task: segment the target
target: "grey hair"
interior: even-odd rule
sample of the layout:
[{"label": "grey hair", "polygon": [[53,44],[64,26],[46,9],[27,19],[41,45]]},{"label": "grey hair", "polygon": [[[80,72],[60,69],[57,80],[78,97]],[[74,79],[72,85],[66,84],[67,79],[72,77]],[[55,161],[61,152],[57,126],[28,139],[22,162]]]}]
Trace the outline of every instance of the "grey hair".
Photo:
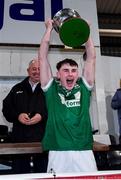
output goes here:
[{"label": "grey hair", "polygon": [[32,59],[29,63],[29,68],[31,65],[32,64],[36,61],[39,61],[37,60],[39,59],[36,58]]}]

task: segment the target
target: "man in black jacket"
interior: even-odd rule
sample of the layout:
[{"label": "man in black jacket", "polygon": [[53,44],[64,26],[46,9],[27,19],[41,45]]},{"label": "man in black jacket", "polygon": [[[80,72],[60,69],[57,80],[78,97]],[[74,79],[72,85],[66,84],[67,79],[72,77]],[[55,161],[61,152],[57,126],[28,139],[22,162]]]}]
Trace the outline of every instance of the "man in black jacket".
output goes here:
[{"label": "man in black jacket", "polygon": [[[45,129],[46,121],[47,117],[47,113],[44,95],[39,82],[40,75],[40,71],[39,62],[36,58],[29,63],[29,66],[27,70],[28,74],[28,77],[27,77],[21,82],[15,85],[3,101],[3,107],[2,111],[4,116],[5,116],[6,120],[13,123],[12,136],[12,142],[32,142],[41,141],[43,137]],[[30,166],[30,157],[19,157],[21,158],[17,160],[14,160],[13,165],[13,169],[15,173],[26,173],[30,172],[31,167]],[[43,153],[37,156],[32,157],[34,165],[34,172],[46,172],[47,158],[47,154]]]}]

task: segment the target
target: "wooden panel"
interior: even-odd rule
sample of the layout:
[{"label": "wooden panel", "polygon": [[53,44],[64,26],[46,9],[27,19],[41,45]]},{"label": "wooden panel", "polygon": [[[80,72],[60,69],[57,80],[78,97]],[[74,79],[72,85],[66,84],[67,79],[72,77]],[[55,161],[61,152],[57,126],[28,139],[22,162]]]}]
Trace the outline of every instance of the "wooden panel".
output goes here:
[{"label": "wooden panel", "polygon": [[37,153],[41,153],[42,151],[42,147],[40,142],[35,142],[33,143],[1,143],[0,146],[0,155],[15,154],[26,154]]},{"label": "wooden panel", "polygon": [[[4,155],[17,154],[29,154],[38,153],[42,153],[42,147],[40,142],[35,142],[33,143],[1,143],[0,146],[0,155]],[[109,150],[109,146],[107,145],[96,142],[94,142],[93,149],[95,151],[107,151]]]},{"label": "wooden panel", "polygon": [[104,144],[94,141],[93,147],[93,151],[109,151],[109,146],[105,144]]}]

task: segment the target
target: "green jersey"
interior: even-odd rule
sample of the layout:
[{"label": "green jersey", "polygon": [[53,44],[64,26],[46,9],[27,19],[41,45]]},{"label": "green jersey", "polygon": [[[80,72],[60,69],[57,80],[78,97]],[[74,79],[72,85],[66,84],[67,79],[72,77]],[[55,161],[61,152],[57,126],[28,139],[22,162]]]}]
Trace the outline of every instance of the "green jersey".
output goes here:
[{"label": "green jersey", "polygon": [[78,80],[76,85],[75,86],[72,90],[68,90],[61,86],[61,85],[58,81],[54,79],[52,83],[45,93],[46,100],[48,111],[48,118],[46,128],[45,135],[42,142],[44,151],[45,150],[54,150],[58,151],[73,150],[88,150],[92,149],[92,141],[93,143],[92,131],[89,112],[90,100],[91,90],[89,90],[83,82],[82,78]]}]

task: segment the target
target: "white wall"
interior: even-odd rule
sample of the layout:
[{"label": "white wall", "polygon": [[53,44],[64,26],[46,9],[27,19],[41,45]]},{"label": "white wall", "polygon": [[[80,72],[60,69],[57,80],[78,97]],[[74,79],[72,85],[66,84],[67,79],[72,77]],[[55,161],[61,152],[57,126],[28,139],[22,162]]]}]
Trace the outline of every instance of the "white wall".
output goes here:
[{"label": "white wall", "polygon": [[102,64],[103,76],[105,92],[106,104],[106,113],[109,129],[109,133],[114,135],[116,138],[119,134],[119,128],[118,124],[117,111],[112,109],[110,104],[111,102],[112,97],[114,94],[116,90],[116,89],[120,87],[121,71],[121,57],[114,57],[102,56]]},{"label": "white wall", "polygon": [[[10,47],[6,49],[6,47],[2,47],[0,51],[0,65],[1,63],[0,70],[0,124],[6,124],[11,127],[11,124],[7,123],[7,122],[3,116],[2,111],[2,102],[5,97],[8,93],[13,85],[20,81],[26,76],[27,76],[27,72],[26,70],[28,66],[30,60],[37,56],[37,54],[38,48],[26,48],[22,49]],[[83,66],[82,56],[82,52],[78,51],[77,52],[68,50],[56,49],[51,49],[48,56],[49,56],[49,58],[52,69],[54,76],[56,75],[56,63],[61,60],[65,58],[72,58],[76,60],[79,66],[80,72],[81,75],[82,66]]]},{"label": "white wall", "polygon": [[[109,134],[114,134],[112,135],[118,136],[118,126],[117,115],[116,111],[112,110],[110,106],[111,99],[117,88],[119,88],[119,84],[121,76],[121,59],[117,57],[115,57],[101,56],[101,60],[100,67],[99,67],[102,73],[101,77],[101,81],[100,81],[100,74],[97,67],[96,72],[96,79],[99,79],[100,82],[102,81],[104,84],[104,95],[105,97],[99,98],[97,97],[97,93],[100,93],[100,88],[95,87],[95,88],[92,94],[92,101],[91,108],[90,108],[92,124],[94,129],[98,129],[100,130],[101,123],[103,123],[103,120],[108,122],[108,126]],[[37,55],[37,48],[25,48],[20,50],[19,48],[13,48],[9,47],[9,48],[2,47],[0,51],[0,65],[1,63],[0,70],[0,124],[5,124],[9,125],[5,119],[4,118],[1,111],[2,107],[2,101],[8,93],[12,86],[23,79],[27,74],[26,69],[30,60]],[[65,50],[51,49],[50,53],[49,54],[50,64],[51,64],[54,75],[56,75],[56,63],[60,60],[65,58],[66,57],[75,59],[78,62],[80,70],[80,75],[83,66],[82,53],[81,51],[73,51]],[[98,101],[102,101],[102,98],[103,98],[104,102],[107,104],[101,107],[100,102]],[[101,117],[101,122],[99,122],[99,108],[102,114]],[[106,120],[103,119],[103,116],[105,116]],[[97,49],[97,53],[98,55],[98,51]],[[98,57],[97,60],[98,62]]]}]

